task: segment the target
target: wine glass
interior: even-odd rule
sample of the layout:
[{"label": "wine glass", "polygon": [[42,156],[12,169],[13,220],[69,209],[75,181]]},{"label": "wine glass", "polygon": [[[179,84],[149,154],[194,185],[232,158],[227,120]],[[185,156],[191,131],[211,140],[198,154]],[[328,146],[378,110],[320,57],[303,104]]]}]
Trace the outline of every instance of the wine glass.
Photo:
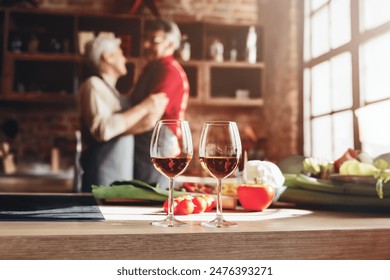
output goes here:
[{"label": "wine glass", "polygon": [[238,224],[224,220],[222,213],[222,196],[221,192],[222,184],[221,186],[222,180],[232,174],[236,168],[242,151],[241,142],[238,129],[235,122],[227,121],[211,121],[204,124],[201,135],[199,147],[199,160],[202,167],[206,172],[217,180],[216,218],[209,222],[202,223],[202,226],[209,227],[228,227],[235,226]]},{"label": "wine glass", "polygon": [[160,173],[169,178],[168,214],[165,220],[152,222],[152,225],[158,226],[169,227],[187,226],[188,224],[184,222],[176,220],[174,217],[174,205],[173,186],[174,178],[183,173],[187,168],[193,156],[193,146],[191,134],[188,122],[180,120],[161,120],[156,123],[152,136],[150,150],[151,160],[154,166]]}]

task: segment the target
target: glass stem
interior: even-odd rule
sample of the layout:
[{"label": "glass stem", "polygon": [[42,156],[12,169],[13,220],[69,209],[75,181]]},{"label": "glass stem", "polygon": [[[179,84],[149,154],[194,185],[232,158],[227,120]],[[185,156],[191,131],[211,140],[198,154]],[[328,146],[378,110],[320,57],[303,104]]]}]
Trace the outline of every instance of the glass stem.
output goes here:
[{"label": "glass stem", "polygon": [[172,220],[174,219],[174,203],[173,186],[173,180],[171,177],[169,180],[169,189],[168,206],[168,214],[167,219]]},{"label": "glass stem", "polygon": [[222,219],[222,184],[221,179],[218,179],[217,182],[217,194],[216,209],[216,213],[217,219]]}]

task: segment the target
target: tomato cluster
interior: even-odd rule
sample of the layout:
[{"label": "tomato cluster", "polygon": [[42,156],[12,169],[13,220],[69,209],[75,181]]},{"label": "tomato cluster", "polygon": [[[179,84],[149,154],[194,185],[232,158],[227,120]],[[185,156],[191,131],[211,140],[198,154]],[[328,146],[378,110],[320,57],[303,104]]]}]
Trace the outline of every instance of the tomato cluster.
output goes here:
[{"label": "tomato cluster", "polygon": [[[214,197],[209,195],[196,196],[192,196],[188,195],[189,196],[180,196],[174,199],[174,215],[186,215],[212,211],[211,210],[215,207],[216,202]],[[163,205],[164,211],[166,213],[168,213],[168,200],[166,200]]]},{"label": "tomato cluster", "polygon": [[197,193],[209,194],[213,194],[214,192],[214,188],[211,186],[210,185],[193,182],[184,182],[181,189],[183,189],[188,192]]}]

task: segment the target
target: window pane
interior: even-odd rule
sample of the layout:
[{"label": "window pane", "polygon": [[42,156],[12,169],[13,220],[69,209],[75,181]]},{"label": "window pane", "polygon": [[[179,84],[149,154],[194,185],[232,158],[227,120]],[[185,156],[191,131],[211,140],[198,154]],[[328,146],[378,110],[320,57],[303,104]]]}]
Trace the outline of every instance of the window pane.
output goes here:
[{"label": "window pane", "polygon": [[332,95],[332,107],[334,111],[350,108],[352,107],[353,100],[352,93],[352,81],[351,60],[351,56],[349,52],[337,56],[331,59],[331,66],[332,74],[331,72]]},{"label": "window pane", "polygon": [[386,22],[390,21],[390,0],[363,0],[361,2],[361,6],[362,14],[361,12],[362,20],[362,31],[376,27]]},{"label": "window pane", "polygon": [[339,157],[349,148],[354,148],[353,131],[353,116],[352,111],[345,111],[333,115],[333,145],[334,149],[333,156],[333,160]]},{"label": "window pane", "polygon": [[330,81],[330,65],[329,60],[313,67],[312,70],[312,115],[314,116],[322,114],[331,112]]},{"label": "window pane", "polygon": [[312,57],[316,57],[330,50],[329,39],[329,19],[328,12],[329,10],[327,6],[317,12],[312,18],[312,45],[311,43],[312,49]]},{"label": "window pane", "polygon": [[331,47],[336,48],[350,41],[351,37],[350,16],[350,0],[332,0],[330,4],[330,9],[331,31],[330,33],[331,37]]},{"label": "window pane", "polygon": [[388,153],[390,150],[390,129],[388,129],[389,125],[390,113],[390,100],[386,100],[388,101],[379,102],[365,106],[357,110],[356,113],[358,119],[359,129],[359,135],[363,150],[370,154],[372,156],[376,156],[383,153]]},{"label": "window pane", "polygon": [[310,42],[311,24],[310,17],[306,16],[308,17],[305,17],[304,26],[304,60],[307,61],[311,58],[311,49]]},{"label": "window pane", "polygon": [[311,127],[310,120],[310,115],[311,117],[310,108],[310,70],[305,68],[304,73],[304,155],[306,156],[310,156],[311,154],[311,140],[310,138],[311,132],[310,125]]},{"label": "window pane", "polygon": [[313,148],[313,152],[312,156],[319,159],[333,160],[332,145],[331,138],[332,140],[331,120],[330,116],[323,116],[325,117],[320,117],[312,120],[312,130]]},{"label": "window pane", "polygon": [[360,50],[361,58],[360,79],[363,98],[366,102],[369,102],[385,98],[390,96],[390,31],[384,35],[374,38],[363,45]]},{"label": "window pane", "polygon": [[329,1],[327,0],[312,0],[310,1],[311,3],[311,7],[312,11],[316,10],[317,9]]}]

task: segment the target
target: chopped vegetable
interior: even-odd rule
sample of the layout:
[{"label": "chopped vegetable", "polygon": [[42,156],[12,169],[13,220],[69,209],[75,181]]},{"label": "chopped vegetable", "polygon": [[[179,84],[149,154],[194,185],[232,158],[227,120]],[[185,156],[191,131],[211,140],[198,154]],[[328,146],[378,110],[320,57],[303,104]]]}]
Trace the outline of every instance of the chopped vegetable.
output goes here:
[{"label": "chopped vegetable", "polygon": [[347,160],[340,166],[340,170],[339,171],[340,175],[348,175],[367,176],[374,176],[377,171],[377,169],[374,165],[357,161],[358,160]]}]

